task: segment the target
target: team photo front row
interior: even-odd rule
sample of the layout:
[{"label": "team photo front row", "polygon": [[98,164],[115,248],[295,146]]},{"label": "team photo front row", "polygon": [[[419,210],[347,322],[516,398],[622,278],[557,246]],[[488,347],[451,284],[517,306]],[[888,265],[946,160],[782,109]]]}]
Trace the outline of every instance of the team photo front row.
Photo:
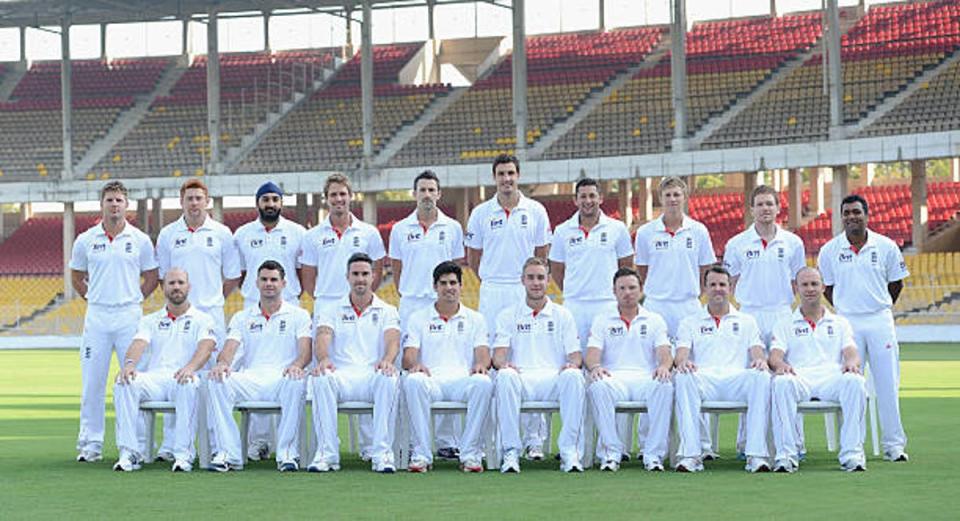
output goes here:
[{"label": "team photo front row", "polygon": [[[617,471],[627,451],[618,402],[643,402],[646,407],[640,422],[642,462],[648,471],[699,472],[712,454],[712,440],[702,410],[703,402],[728,401],[747,405],[741,421],[747,472],[796,472],[803,454],[803,423],[797,405],[813,400],[840,404],[839,463],[844,471],[866,471],[864,448],[867,390],[850,322],[826,308],[824,279],[816,268],[800,268],[793,283],[800,305],[764,339],[755,318],[732,305],[731,273],[719,264],[705,269],[702,282],[707,305],[681,319],[673,336],[662,316],[642,306],[644,276],[628,266],[617,269],[612,280],[613,302],[595,314],[584,344],[573,312],[549,299],[550,262],[536,255],[524,261],[520,281],[525,295],[498,313],[493,332],[482,315],[462,303],[463,270],[455,261],[441,261],[431,272],[436,301],[415,309],[402,326],[398,310],[375,295],[376,262],[366,253],[354,253],[345,264],[349,293],[337,302],[315,308],[314,316],[284,299],[288,276],[281,262],[266,260],[254,272],[259,301],[233,316],[224,336],[218,333],[215,319],[188,302],[191,285],[186,269],[167,268],[161,282],[166,306],[141,319],[115,382],[116,438],[120,454],[113,470],[132,471],[141,468],[150,451],[141,402],[172,401],[176,409],[164,431],[165,458],[173,459],[173,471],[193,470],[196,435],[209,436],[212,458],[203,466],[221,472],[242,469],[247,458],[233,410],[244,401],[276,402],[280,410],[273,447],[279,471],[329,472],[340,469],[338,405],[348,402],[372,403],[372,415],[360,416],[361,451],[376,472],[395,473],[398,423],[410,434],[399,449],[409,451],[406,469],[426,473],[433,465],[432,405],[437,402],[460,402],[466,414],[458,440],[460,469],[479,473],[495,454],[501,473],[520,472],[521,456],[541,457],[546,428],[543,413],[523,410],[525,402],[550,402],[558,409],[562,425],[557,440],[562,472],[582,472],[594,456],[602,471]],[[309,396],[313,433],[301,432]],[[313,453],[303,454],[301,439],[308,436],[315,440]],[[207,432],[197,432],[200,415],[206,419]],[[596,447],[586,445],[595,428]]]}]

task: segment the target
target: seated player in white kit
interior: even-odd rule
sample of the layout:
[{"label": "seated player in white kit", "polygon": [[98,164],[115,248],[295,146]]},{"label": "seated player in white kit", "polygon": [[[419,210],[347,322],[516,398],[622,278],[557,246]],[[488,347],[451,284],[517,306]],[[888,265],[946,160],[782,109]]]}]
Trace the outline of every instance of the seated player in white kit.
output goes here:
[{"label": "seated player in white kit", "polygon": [[515,304],[502,311],[497,318],[497,328],[494,344],[493,366],[498,370],[495,380],[495,396],[502,457],[501,473],[520,472],[519,457],[522,446],[520,436],[520,409],[522,401],[555,400],[559,402],[562,426],[558,439],[562,472],[583,472],[580,457],[583,451],[582,420],[585,394],[583,373],[580,369],[582,359],[575,321],[569,311],[551,301],[546,294],[549,273],[547,260],[539,257],[531,257],[523,264],[521,280],[526,292],[525,302]]},{"label": "seated player in white kit", "polygon": [[699,313],[683,319],[678,329],[675,365],[678,372],[675,376],[676,411],[680,437],[679,461],[675,470],[683,472],[695,472],[703,469],[700,435],[700,410],[702,401],[727,400],[747,402],[746,425],[746,470],[753,472],[769,471],[767,436],[771,378],[757,324],[754,318],[737,310],[728,302],[731,291],[729,274],[723,266],[715,265],[707,269],[703,280],[709,302]]},{"label": "seated player in white kit", "polygon": [[617,309],[599,315],[594,319],[587,344],[586,365],[592,381],[588,389],[599,434],[597,452],[601,470],[614,471],[619,469],[621,455],[626,452],[617,430],[615,408],[617,402],[627,400],[646,401],[648,406],[649,430],[644,442],[643,457],[645,469],[652,471],[663,471],[663,461],[667,454],[674,393],[671,377],[673,359],[665,321],[657,314],[640,307],[641,281],[636,271],[630,268],[619,268],[613,278],[613,291],[617,300]]},{"label": "seated player in white kit", "polygon": [[375,472],[391,473],[395,471],[393,444],[396,419],[399,382],[395,361],[399,351],[400,335],[399,315],[396,309],[376,296],[373,289],[375,262],[366,253],[355,253],[346,262],[346,277],[350,286],[350,293],[335,306],[320,309],[315,314],[316,342],[315,347],[316,365],[312,371],[311,386],[313,394],[313,423],[319,445],[308,468],[308,472],[323,472],[339,470],[340,462],[337,420],[338,403],[344,401],[364,401],[373,403],[373,425],[371,454],[372,468]]},{"label": "seated player in white kit", "polygon": [[430,435],[431,405],[432,401],[449,400],[467,402],[466,422],[461,439],[459,459],[464,472],[483,472],[482,434],[493,392],[493,383],[488,374],[490,363],[487,329],[483,316],[461,303],[462,281],[462,268],[452,261],[443,261],[433,271],[434,286],[437,296],[435,304],[414,312],[409,319],[402,343],[404,347],[403,366],[410,373],[405,377],[403,386],[414,437],[412,454],[408,468],[410,472],[427,472],[433,461]]},{"label": "seated player in white kit", "polygon": [[[165,307],[142,318],[129,348],[114,389],[114,404],[116,412],[116,435],[120,456],[113,468],[117,471],[132,471],[140,468],[143,457],[138,432],[140,421],[139,405],[142,400],[169,400],[175,402],[176,416],[172,440],[165,440],[172,449],[174,460],[172,470],[190,472],[195,457],[194,442],[196,435],[196,410],[200,379],[195,373],[202,368],[214,350],[216,340],[215,323],[209,315],[191,306],[188,300],[189,284],[186,272],[178,268],[171,268],[165,273],[162,286],[167,303]],[[135,370],[145,352],[149,357],[146,370],[142,373]]]},{"label": "seated player in white kit", "polygon": [[[218,357],[217,364],[211,371],[208,382],[209,395],[208,414],[218,442],[218,450],[211,463],[211,469],[220,472],[243,469],[239,430],[233,418],[233,406],[239,401],[254,400],[276,401],[280,403],[281,415],[277,431],[276,461],[281,472],[297,471],[299,467],[298,433],[305,405],[306,375],[304,368],[310,361],[311,327],[309,314],[304,310],[283,300],[283,291],[286,282],[284,268],[278,261],[269,260],[262,263],[256,273],[260,300],[258,305],[246,308],[231,319],[224,347]],[[243,368],[236,371],[231,369],[237,350],[242,346],[244,355]]]},{"label": "seated player in white kit", "polygon": [[842,468],[849,472],[866,470],[866,461],[863,448],[865,432],[866,389],[864,377],[860,373],[860,359],[849,322],[844,318],[830,312],[823,304],[824,284],[818,269],[805,267],[797,274],[796,284],[800,299],[800,305],[791,317],[780,322],[775,327],[771,344],[770,365],[777,375],[773,378],[772,421],[776,452],[774,470],[778,472],[795,472],[799,467],[796,436],[797,404],[802,401],[814,399],[839,401],[842,411],[839,460]]}]

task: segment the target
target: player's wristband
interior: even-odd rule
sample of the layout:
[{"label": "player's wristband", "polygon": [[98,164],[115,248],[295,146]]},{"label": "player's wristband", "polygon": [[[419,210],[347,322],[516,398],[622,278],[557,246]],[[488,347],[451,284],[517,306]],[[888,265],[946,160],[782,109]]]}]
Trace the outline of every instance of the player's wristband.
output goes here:
[{"label": "player's wristband", "polygon": [[124,360],[124,365],[132,365],[136,363],[135,360],[128,358]]}]

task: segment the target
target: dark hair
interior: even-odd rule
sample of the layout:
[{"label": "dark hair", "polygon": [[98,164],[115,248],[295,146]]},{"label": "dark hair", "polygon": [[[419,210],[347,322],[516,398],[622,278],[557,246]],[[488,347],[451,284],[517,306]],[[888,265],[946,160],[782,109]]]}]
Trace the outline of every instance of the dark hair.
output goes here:
[{"label": "dark hair", "polygon": [[597,187],[599,192],[599,184],[597,180],[589,177],[585,177],[577,181],[575,185],[574,195],[578,194],[580,188],[584,186],[592,186]]},{"label": "dark hair", "polygon": [[520,165],[519,160],[516,156],[508,154],[500,154],[494,158],[492,168],[492,172],[496,175],[496,169],[498,165],[503,164],[509,163],[513,163],[518,173],[520,172]]},{"label": "dark hair", "polygon": [[620,267],[615,273],[613,277],[613,282],[615,286],[617,279],[624,277],[631,276],[636,278],[638,282],[642,285],[643,281],[639,273],[635,269],[627,267]]},{"label": "dark hair", "polygon": [[858,194],[850,194],[843,198],[840,206],[842,215],[842,209],[844,205],[851,204],[859,202],[862,205],[864,213],[865,214],[869,215],[868,204],[864,197]]},{"label": "dark hair", "polygon": [[728,282],[731,277],[730,272],[720,263],[716,263],[709,266],[705,271],[703,275],[703,282],[705,285],[708,274],[713,273],[725,275],[728,277]]},{"label": "dark hair", "polygon": [[462,276],[463,270],[459,265],[451,261],[443,261],[437,265],[433,271],[433,283],[437,284],[442,276],[451,273],[455,274],[458,282],[462,284]]},{"label": "dark hair", "polygon": [[285,270],[281,263],[274,260],[265,260],[259,267],[257,271],[258,274],[264,270],[275,270],[280,273],[281,279],[285,279]]},{"label": "dark hair", "polygon": [[436,173],[431,170],[425,170],[415,177],[413,184],[413,188],[416,192],[418,182],[421,180],[432,180],[436,182],[439,190],[440,184],[439,178]]},{"label": "dark hair", "polygon": [[100,200],[102,201],[105,196],[107,192],[119,192],[124,196],[124,200],[128,198],[128,190],[124,184],[120,181],[114,180],[110,181],[103,186],[100,192]]},{"label": "dark hair", "polygon": [[351,265],[356,262],[365,262],[373,266],[374,262],[368,254],[361,252],[357,252],[350,256],[347,262],[347,268],[348,272]]},{"label": "dark hair", "polygon": [[775,205],[779,206],[780,204],[779,193],[773,188],[768,185],[759,185],[752,191],[750,201],[750,206],[754,206],[756,197],[763,195],[771,195],[774,197]]}]

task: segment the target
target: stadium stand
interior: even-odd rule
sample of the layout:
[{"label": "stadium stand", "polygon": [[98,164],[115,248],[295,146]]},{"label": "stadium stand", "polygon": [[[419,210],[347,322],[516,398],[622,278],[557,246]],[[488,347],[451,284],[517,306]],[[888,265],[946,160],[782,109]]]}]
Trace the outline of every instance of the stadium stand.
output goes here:
[{"label": "stadium stand", "polygon": [[[600,90],[617,75],[637,64],[660,43],[665,30],[660,27],[644,27],[603,32],[535,36],[527,38],[528,82],[528,119],[527,142],[532,145],[553,126],[569,117],[590,94]],[[509,56],[501,62],[488,77],[478,80],[468,92],[422,131],[393,158],[391,165],[402,166],[434,162],[447,163],[469,163],[486,161],[500,153],[513,153],[516,144],[512,112],[512,61]]]},{"label": "stadium stand", "polygon": [[[844,90],[843,119],[847,124],[856,122],[888,97],[897,93],[916,77],[940,63],[960,47],[960,6],[950,0],[933,2],[874,6],[842,39],[842,62]],[[821,56],[817,55],[788,75],[768,92],[703,143],[703,148],[720,148],[821,140],[827,138],[829,123],[829,101],[823,89],[823,70]]]},{"label": "stadium stand", "polygon": [[[171,90],[170,95],[154,100],[149,112],[140,123],[121,140],[93,169],[96,174],[117,177],[174,176],[202,175],[210,152],[206,107],[206,55],[196,57]],[[254,126],[265,118],[266,112],[276,109],[280,93],[276,84],[283,73],[289,74],[294,64],[312,64],[318,67],[332,64],[333,51],[328,48],[305,51],[264,52],[221,55],[221,144],[223,151],[239,143],[243,135],[250,133]],[[273,91],[267,100],[267,84]],[[291,80],[285,76],[287,86]],[[283,94],[289,98],[290,91]]]},{"label": "stadium stand", "polygon": [[[240,172],[293,171],[355,168],[360,165],[363,151],[362,114],[360,79],[360,53],[339,69],[329,87],[315,93],[311,99],[286,117],[257,147],[239,167]],[[449,86],[434,84],[416,86],[399,84],[399,72],[424,45],[420,42],[416,43],[374,46],[374,152],[379,152],[401,126],[412,123],[436,97],[449,94]]]},{"label": "stadium stand", "polygon": [[951,66],[932,80],[921,85],[919,90],[915,92],[895,108],[864,130],[862,135],[873,136],[921,132],[936,132],[960,128],[960,61]]},{"label": "stadium stand", "polygon": [[[766,80],[788,60],[813,45],[820,36],[820,17],[816,13],[775,17],[765,17],[697,23],[687,36],[689,131],[691,135],[710,118],[726,110]],[[666,56],[654,68],[638,72],[626,85],[613,93],[592,113],[551,147],[544,155],[548,158],[566,158],[584,155],[613,155],[664,151],[669,149],[675,123],[671,100],[670,57]]]},{"label": "stadium stand", "polygon": [[938,252],[905,257],[911,276],[906,279],[904,288],[894,310],[899,323],[906,324],[931,323],[956,324],[960,318],[960,252]]}]

